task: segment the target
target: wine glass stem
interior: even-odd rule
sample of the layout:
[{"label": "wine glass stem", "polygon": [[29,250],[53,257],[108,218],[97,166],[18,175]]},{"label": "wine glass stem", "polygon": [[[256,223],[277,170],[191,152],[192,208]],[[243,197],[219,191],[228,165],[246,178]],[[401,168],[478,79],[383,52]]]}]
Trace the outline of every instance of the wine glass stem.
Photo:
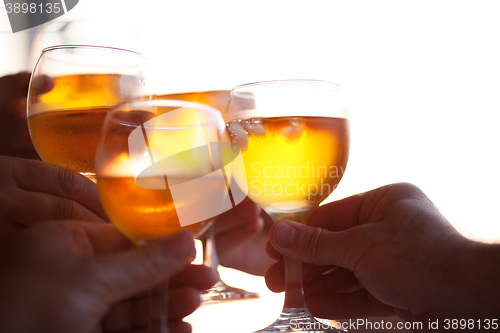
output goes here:
[{"label": "wine glass stem", "polygon": [[160,317],[161,333],[169,333],[170,331],[168,323],[169,321],[169,313],[168,309],[169,303],[169,288],[170,284],[168,279],[164,284],[164,292],[161,310]]},{"label": "wine glass stem", "polygon": [[218,272],[219,261],[216,250],[215,241],[214,230],[213,226],[210,226],[206,233],[206,236],[202,238],[203,250],[203,263],[209,267],[213,268],[216,272],[217,276],[217,282],[221,281],[220,276]]},{"label": "wine glass stem", "polygon": [[170,333],[168,323],[169,319],[168,314],[169,292],[169,281],[167,280],[164,285],[163,297],[159,313],[157,313],[158,309],[155,309],[154,301],[155,297],[155,293],[152,287],[149,291],[149,318],[147,330],[148,333],[158,332],[157,327],[158,323],[160,328],[160,333]]},{"label": "wine glass stem", "polygon": [[[301,309],[306,308],[306,305],[303,291],[302,274],[302,264],[300,261],[286,257],[284,257],[285,273],[285,292],[284,309]],[[281,213],[269,214],[275,223],[287,219],[293,220],[302,224],[306,224],[313,210],[307,210],[309,211],[304,211],[289,213]]]},{"label": "wine glass stem", "polygon": [[299,308],[306,308],[305,301],[303,292],[302,277],[302,264],[300,261],[286,257],[284,257],[285,271],[285,291],[284,308],[290,308],[288,309]]}]

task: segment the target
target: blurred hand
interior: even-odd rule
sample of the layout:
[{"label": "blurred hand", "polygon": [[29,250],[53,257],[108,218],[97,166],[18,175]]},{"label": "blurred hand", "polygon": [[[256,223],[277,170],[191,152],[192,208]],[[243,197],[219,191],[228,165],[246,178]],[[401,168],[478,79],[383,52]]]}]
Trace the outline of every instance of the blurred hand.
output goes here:
[{"label": "blurred hand", "polygon": [[0,155],[18,156],[21,157],[38,159],[38,156],[31,142],[27,124],[27,94],[31,73],[23,72],[15,75],[11,75],[0,77]]},{"label": "blurred hand", "polygon": [[313,315],[325,318],[340,319],[398,315],[407,321],[422,321],[426,329],[427,319],[436,318],[461,319],[496,318],[500,312],[500,289],[497,284],[500,277],[500,246],[473,242],[461,236],[417,187],[409,184],[394,184],[319,207],[306,226],[290,221],[279,222],[271,228],[267,250],[272,257],[281,260],[266,271],[266,282],[273,291],[283,291],[283,262],[281,254],[304,261],[304,285],[306,301]]},{"label": "blurred hand", "polygon": [[0,156],[0,255],[16,234],[28,226],[45,220],[66,219],[97,221],[102,222],[108,220],[99,200],[96,184],[75,172],[44,162],[13,157]]},{"label": "blurred hand", "polygon": [[215,222],[215,232],[217,252],[219,259],[221,265],[233,268],[257,275],[264,275],[265,270],[275,261],[266,256],[265,245],[267,241],[269,229],[273,222],[260,208],[260,207],[247,198],[244,201],[234,208],[218,217]]},{"label": "blurred hand", "polygon": [[[215,273],[207,267],[188,265],[195,254],[193,235],[185,231],[137,248],[111,224],[66,221],[54,223],[41,223],[22,232],[0,261],[0,332],[15,332],[144,332],[147,326],[148,310],[147,289],[171,279],[169,323],[171,332],[190,332],[190,326],[182,321],[183,317],[194,311],[199,304],[199,292],[215,283]],[[155,306],[160,307],[160,296],[155,299]]]}]

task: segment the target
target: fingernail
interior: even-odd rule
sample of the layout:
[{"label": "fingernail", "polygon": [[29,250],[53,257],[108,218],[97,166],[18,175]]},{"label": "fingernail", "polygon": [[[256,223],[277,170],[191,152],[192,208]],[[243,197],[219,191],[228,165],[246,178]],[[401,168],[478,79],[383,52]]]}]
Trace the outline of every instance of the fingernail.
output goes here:
[{"label": "fingernail", "polygon": [[280,224],[276,232],[276,238],[279,245],[284,248],[289,248],[293,246],[296,240],[297,236],[297,230],[289,224],[286,222],[280,222]]}]

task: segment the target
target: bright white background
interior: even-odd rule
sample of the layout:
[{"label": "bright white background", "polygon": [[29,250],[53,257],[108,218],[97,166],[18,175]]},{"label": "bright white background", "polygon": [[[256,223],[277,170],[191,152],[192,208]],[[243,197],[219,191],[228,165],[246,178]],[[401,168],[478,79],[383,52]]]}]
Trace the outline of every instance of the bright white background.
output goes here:
[{"label": "bright white background", "polygon": [[[499,193],[500,95],[500,1],[368,1],[171,1],[81,0],[75,9],[60,19],[83,18],[105,21],[106,28],[93,35],[89,24],[89,38],[108,39],[112,45],[133,48],[149,56],[155,69],[157,90],[163,93],[215,89],[229,89],[237,84],[270,79],[299,78],[327,79],[339,83],[347,98],[352,122],[352,149],[347,171],[332,200],[394,182],[407,181],[420,186],[454,225],[470,237],[487,241],[500,241]],[[0,74],[13,72],[27,67],[27,43],[34,31],[11,34],[5,11],[0,9]]]}]

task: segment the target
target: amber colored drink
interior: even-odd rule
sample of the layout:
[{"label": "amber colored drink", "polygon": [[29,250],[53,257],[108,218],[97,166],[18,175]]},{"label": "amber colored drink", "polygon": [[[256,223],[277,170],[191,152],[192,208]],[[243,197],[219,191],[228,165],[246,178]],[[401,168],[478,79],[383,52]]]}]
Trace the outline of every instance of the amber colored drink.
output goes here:
[{"label": "amber colored drink", "polygon": [[234,176],[238,183],[246,182],[248,189],[248,196],[257,203],[269,213],[275,212],[280,213],[298,211],[304,211],[316,206],[328,196],[336,187],[343,175],[347,163],[349,150],[349,124],[347,119],[341,118],[317,117],[278,117],[274,118],[255,118],[231,121],[227,126],[232,142],[237,143],[242,150],[246,177],[242,177],[243,170],[234,170]]},{"label": "amber colored drink", "polygon": [[121,101],[122,95],[134,89],[134,77],[116,74],[80,74],[52,78],[52,89],[44,93],[37,93],[38,86],[36,82],[32,83],[30,98],[30,115],[28,119],[30,134],[34,146],[42,160],[85,174],[93,175],[95,173],[94,162],[97,142],[104,119],[109,109]]},{"label": "amber colored drink", "polygon": [[34,146],[42,160],[82,173],[94,173],[96,147],[103,122],[109,108],[82,108],[75,110],[59,110],[56,112],[47,112],[35,114],[28,119],[31,132],[31,138]]},{"label": "amber colored drink", "polygon": [[[170,190],[147,189],[137,186],[133,177],[104,177],[99,179],[98,184],[99,194],[103,205],[108,215],[115,225],[127,236],[132,240],[137,243],[144,240],[153,239],[178,231],[183,227],[195,233],[199,233],[207,227],[208,221],[201,222],[187,226],[181,227]],[[193,197],[197,194],[193,192]],[[193,200],[201,200],[199,199],[193,198]]]},{"label": "amber colored drink", "polygon": [[[119,96],[120,82],[125,83],[133,78],[121,75],[88,74],[84,75],[73,75],[54,78],[54,88],[46,94],[40,95],[39,101],[46,107],[63,105],[69,108],[48,110],[36,113],[28,118],[28,123],[33,144],[42,160],[85,174],[95,174],[94,162],[96,146],[104,118],[111,107],[95,107],[91,105],[113,105],[119,102]],[[213,106],[221,110],[226,108],[229,91],[206,91],[156,96],[155,98],[183,100],[201,103]]]},{"label": "amber colored drink", "polygon": [[224,115],[227,107],[230,91],[224,90],[212,90],[214,91],[190,92],[173,94],[163,95],[159,95],[155,98],[160,99],[166,99],[183,100],[192,102],[199,103],[211,106],[219,110]]},{"label": "amber colored drink", "polygon": [[65,109],[72,109],[102,106],[112,106],[122,101],[122,96],[130,93],[136,88],[135,78],[131,76],[116,74],[78,74],[51,78],[52,84],[51,90],[47,91],[47,83],[43,87],[45,92],[41,92],[37,89],[43,89],[35,82],[32,83],[30,97],[30,104],[35,110],[35,112],[44,112]]}]

